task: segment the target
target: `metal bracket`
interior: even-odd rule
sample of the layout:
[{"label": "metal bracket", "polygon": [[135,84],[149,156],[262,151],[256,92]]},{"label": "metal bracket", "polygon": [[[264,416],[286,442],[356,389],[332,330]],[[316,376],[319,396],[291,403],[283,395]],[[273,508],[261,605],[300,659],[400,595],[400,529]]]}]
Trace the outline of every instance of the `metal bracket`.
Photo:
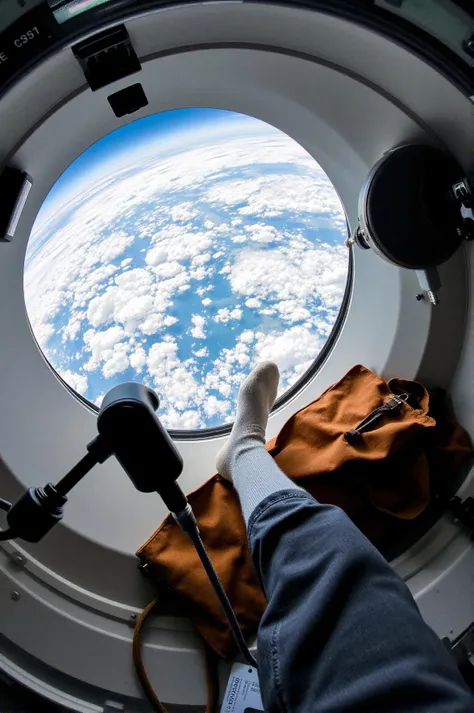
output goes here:
[{"label": "metal bracket", "polygon": [[450,650],[458,665],[462,665],[463,662],[468,661],[472,664],[474,664],[474,623],[451,645]]},{"label": "metal bracket", "polygon": [[22,170],[6,165],[0,173],[0,242],[10,242],[14,236],[24,207],[29,193],[32,186],[32,178]]},{"label": "metal bracket", "polygon": [[435,307],[439,302],[439,291],[441,287],[441,280],[437,268],[433,267],[425,270],[416,270],[416,275],[421,289],[426,295],[430,303]]},{"label": "metal bracket", "polygon": [[473,188],[469,177],[464,177],[452,185],[451,189],[453,198],[458,202],[463,204],[466,207],[474,207],[474,197]]},{"label": "metal bracket", "polygon": [[134,49],[125,25],[120,25],[97,34],[74,46],[72,50],[82,69],[90,88],[95,91],[116,81],[141,70],[141,65]]},{"label": "metal bracket", "polygon": [[443,642],[455,660],[460,672],[468,686],[474,690],[474,624],[472,624],[452,643],[447,639],[443,639]]},{"label": "metal bracket", "polygon": [[470,497],[462,500],[457,496],[453,496],[448,503],[448,508],[453,514],[456,520],[469,530],[471,539],[474,540],[474,498]]},{"label": "metal bracket", "polygon": [[466,176],[452,184],[450,193],[452,198],[460,207],[463,218],[457,229],[458,234],[462,239],[470,241],[474,240],[474,176]]}]

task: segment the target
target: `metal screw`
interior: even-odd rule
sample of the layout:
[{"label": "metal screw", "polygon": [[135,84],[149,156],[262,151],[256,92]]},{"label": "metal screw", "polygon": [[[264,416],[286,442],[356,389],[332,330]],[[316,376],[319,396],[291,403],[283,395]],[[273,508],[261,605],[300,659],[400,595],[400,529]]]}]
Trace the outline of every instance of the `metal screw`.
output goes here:
[{"label": "metal screw", "polygon": [[25,566],[27,562],[26,558],[22,555],[17,553],[17,554],[12,555],[12,561],[17,565],[21,567]]},{"label": "metal screw", "polygon": [[135,626],[138,616],[136,613],[132,613],[129,617],[130,624],[131,626]]},{"label": "metal screw", "polygon": [[20,594],[17,590],[11,592],[11,599],[14,601],[18,601],[20,598]]},{"label": "metal screw", "polygon": [[423,300],[424,298],[424,294],[422,293],[417,293],[416,296],[416,300],[419,301]]}]

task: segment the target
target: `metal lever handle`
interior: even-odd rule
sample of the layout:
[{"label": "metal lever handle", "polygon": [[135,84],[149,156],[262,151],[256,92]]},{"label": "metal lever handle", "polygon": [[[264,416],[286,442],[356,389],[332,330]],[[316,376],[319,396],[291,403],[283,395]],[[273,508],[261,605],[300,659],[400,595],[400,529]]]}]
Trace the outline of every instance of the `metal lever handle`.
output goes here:
[{"label": "metal lever handle", "polygon": [[347,431],[344,435],[344,439],[351,444],[357,441],[362,435],[366,431],[383,416],[386,412],[392,412],[399,409],[408,399],[408,394],[403,393],[399,396],[392,394],[388,401],[381,406],[376,408],[370,413],[354,428]]}]

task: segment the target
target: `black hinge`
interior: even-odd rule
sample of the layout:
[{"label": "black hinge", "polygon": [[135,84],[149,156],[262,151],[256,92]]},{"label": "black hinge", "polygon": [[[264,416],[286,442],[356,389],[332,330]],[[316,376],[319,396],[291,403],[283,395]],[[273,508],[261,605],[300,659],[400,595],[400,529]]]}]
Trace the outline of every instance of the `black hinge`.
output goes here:
[{"label": "black hinge", "polygon": [[0,193],[1,197],[0,206],[0,242],[8,242],[13,239],[24,206],[33,183],[31,177],[22,170],[6,165],[0,173]]},{"label": "black hinge", "polygon": [[74,46],[72,50],[82,69],[91,89],[94,91],[111,83],[141,70],[141,64],[136,54],[125,26],[121,25],[100,33]]},{"label": "black hinge", "polygon": [[470,531],[470,536],[474,541],[474,498],[470,497],[463,500],[456,495],[449,500],[448,508],[453,514],[456,519],[457,520]]},{"label": "black hinge", "polygon": [[461,674],[469,687],[474,691],[474,624],[471,624],[453,643],[446,636],[442,641],[455,660]]}]

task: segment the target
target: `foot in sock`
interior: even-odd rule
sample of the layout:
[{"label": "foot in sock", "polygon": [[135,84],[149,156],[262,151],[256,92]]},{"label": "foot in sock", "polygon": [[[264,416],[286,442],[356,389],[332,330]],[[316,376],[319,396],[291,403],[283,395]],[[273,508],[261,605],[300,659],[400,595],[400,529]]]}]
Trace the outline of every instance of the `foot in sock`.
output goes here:
[{"label": "foot in sock", "polygon": [[250,443],[265,445],[265,432],[272,407],[276,398],[279,380],[279,371],[277,365],[269,360],[257,365],[242,384],[239,392],[237,414],[229,439],[217,455],[216,466],[218,473],[232,481],[232,471],[233,453],[239,447]]}]

